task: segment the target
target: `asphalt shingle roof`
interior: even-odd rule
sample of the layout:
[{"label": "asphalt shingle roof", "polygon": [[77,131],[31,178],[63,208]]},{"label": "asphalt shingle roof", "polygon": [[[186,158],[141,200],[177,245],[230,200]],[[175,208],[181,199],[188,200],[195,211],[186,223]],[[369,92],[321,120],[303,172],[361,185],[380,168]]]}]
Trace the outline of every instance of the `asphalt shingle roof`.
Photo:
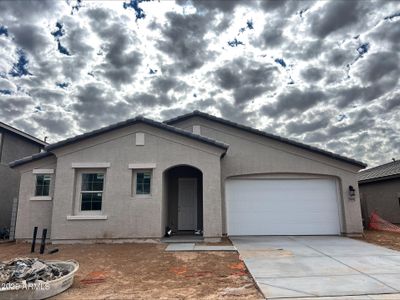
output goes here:
[{"label": "asphalt shingle roof", "polygon": [[183,115],[177,117],[169,120],[164,121],[164,123],[171,125],[184,120],[195,116],[199,116],[219,123],[237,128],[255,134],[279,141],[288,144],[307,150],[333,158],[354,165],[364,168],[368,165],[360,161],[350,158],[328,151],[312,146],[282,137],[265,132],[251,127],[240,124],[221,118],[202,112],[196,110],[190,113]]},{"label": "asphalt shingle roof", "polygon": [[358,173],[358,180],[360,183],[365,182],[370,182],[385,179],[389,177],[400,176],[400,161],[394,161],[389,163],[388,163],[372,168],[363,171]]}]

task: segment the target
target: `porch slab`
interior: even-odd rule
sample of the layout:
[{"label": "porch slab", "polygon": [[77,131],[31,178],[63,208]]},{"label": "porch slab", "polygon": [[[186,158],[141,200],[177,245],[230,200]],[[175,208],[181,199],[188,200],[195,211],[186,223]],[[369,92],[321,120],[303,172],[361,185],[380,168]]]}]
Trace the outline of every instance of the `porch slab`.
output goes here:
[{"label": "porch slab", "polygon": [[170,243],[165,250],[166,251],[193,251],[195,246],[195,244],[193,243]]},{"label": "porch slab", "polygon": [[200,245],[195,245],[194,250],[195,251],[237,251],[235,247],[233,246],[218,246]]},{"label": "porch slab", "polygon": [[218,246],[200,245],[196,245],[193,243],[171,243],[173,244],[169,244],[165,250],[166,251],[170,252],[179,251],[236,251],[236,248],[233,246]]},{"label": "porch slab", "polygon": [[181,235],[183,236],[176,235],[178,236],[174,236],[166,238],[163,238],[162,237],[161,242],[166,243],[190,243],[203,242],[204,240],[205,239],[201,236],[193,236]]}]

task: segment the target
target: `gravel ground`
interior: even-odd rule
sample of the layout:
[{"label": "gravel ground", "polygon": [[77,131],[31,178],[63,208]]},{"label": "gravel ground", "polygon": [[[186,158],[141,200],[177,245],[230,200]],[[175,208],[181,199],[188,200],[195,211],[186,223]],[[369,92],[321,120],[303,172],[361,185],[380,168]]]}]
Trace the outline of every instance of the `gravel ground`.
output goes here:
[{"label": "gravel ground", "polygon": [[391,249],[400,251],[400,233],[394,233],[381,231],[367,230],[365,231],[364,232],[364,236],[361,238],[356,238],[370,243],[371,243],[386,247]]},{"label": "gravel ground", "polygon": [[60,252],[50,255],[46,253],[43,257],[39,254],[30,255],[30,244],[20,244],[6,243],[0,245],[0,261],[8,260],[17,257],[39,257],[43,259],[76,259],[80,264],[80,268],[76,275],[74,283],[70,289],[54,298],[57,299],[175,299],[261,299],[262,297],[243,263],[239,259],[239,255],[235,252],[164,252],[166,244],[122,244],[62,245],[50,246],[59,248]]}]

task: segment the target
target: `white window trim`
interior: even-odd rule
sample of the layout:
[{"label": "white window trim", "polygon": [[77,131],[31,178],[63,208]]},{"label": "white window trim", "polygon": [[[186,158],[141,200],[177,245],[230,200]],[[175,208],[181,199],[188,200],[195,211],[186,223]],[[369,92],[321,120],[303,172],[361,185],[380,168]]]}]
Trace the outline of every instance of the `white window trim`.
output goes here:
[{"label": "white window trim", "polygon": [[152,169],[156,168],[156,163],[130,163],[132,164],[128,164],[128,168],[131,169]]},{"label": "white window trim", "polygon": [[[132,186],[132,197],[135,198],[145,199],[152,198],[153,188],[153,179],[154,173],[152,169],[150,168],[144,168],[146,169],[141,168],[135,169],[137,168],[133,169],[133,174],[132,179],[133,177]],[[150,193],[148,194],[137,194],[136,191],[137,177],[137,173],[141,173],[142,172],[149,172],[151,173],[150,180]]]},{"label": "white window trim", "polygon": [[54,169],[33,169],[33,174],[54,174]]},{"label": "white window trim", "polygon": [[104,215],[68,215],[66,219],[71,221],[74,220],[107,220],[108,218],[108,216]]},{"label": "white window trim", "polygon": [[29,200],[36,201],[51,201],[52,199],[52,197],[50,196],[34,196],[29,198],[31,199]]},{"label": "white window trim", "polygon": [[[36,196],[37,180],[37,176],[44,175],[49,175],[51,174],[45,173],[33,173],[34,175],[34,187],[33,196],[29,199],[32,200],[52,200],[50,195],[52,194],[52,182],[53,178],[54,177],[50,176],[50,178],[49,195],[47,196]],[[46,199],[43,199],[44,198]],[[51,199],[48,199],[49,198]]]},{"label": "white window trim", "polygon": [[[79,176],[79,181],[80,185],[78,190],[79,196],[78,211],[76,216],[104,216],[103,214],[104,202],[104,198],[106,179],[106,173],[105,171],[93,170],[89,170],[87,171],[82,171]],[[83,191],[81,190],[82,184],[82,175],[85,174],[90,174],[92,173],[103,174],[103,190],[101,191]],[[102,195],[101,210],[82,210],[82,193],[86,193],[102,193]]]},{"label": "white window trim", "polygon": [[72,163],[71,167],[74,168],[108,168],[112,165],[108,162],[100,162],[98,163]]}]

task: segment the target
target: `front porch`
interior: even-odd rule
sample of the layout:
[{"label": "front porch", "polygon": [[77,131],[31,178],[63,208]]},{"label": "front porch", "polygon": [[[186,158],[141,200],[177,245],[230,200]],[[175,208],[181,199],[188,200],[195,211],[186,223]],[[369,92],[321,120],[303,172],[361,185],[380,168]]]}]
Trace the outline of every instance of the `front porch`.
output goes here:
[{"label": "front porch", "polygon": [[167,239],[171,240],[173,239],[181,241],[185,240],[201,240],[203,232],[203,175],[201,171],[193,166],[181,165],[170,168],[164,172],[164,194],[166,202],[164,215],[166,215],[165,232],[169,231],[173,235]]}]

